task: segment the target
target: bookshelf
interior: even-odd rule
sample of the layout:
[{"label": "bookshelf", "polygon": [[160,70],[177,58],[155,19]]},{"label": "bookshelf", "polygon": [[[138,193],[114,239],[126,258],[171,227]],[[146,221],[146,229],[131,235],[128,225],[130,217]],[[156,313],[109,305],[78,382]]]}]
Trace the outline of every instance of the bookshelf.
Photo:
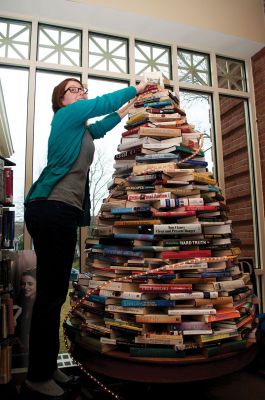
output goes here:
[{"label": "bookshelf", "polygon": [[14,243],[14,230],[13,177],[13,171],[12,167],[16,165],[11,161],[1,156],[0,157],[0,322],[0,380],[0,385],[8,384],[11,380],[12,346],[11,340],[15,332],[13,309],[13,292],[11,272],[11,265],[13,257]]}]

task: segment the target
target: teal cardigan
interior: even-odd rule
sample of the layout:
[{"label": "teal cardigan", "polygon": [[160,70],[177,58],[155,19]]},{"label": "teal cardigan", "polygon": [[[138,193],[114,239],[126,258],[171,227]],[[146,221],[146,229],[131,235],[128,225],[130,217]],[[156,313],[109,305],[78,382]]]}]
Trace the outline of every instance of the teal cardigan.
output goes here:
[{"label": "teal cardigan", "polygon": [[[82,139],[86,129],[86,121],[91,118],[108,114],[105,118],[89,126],[89,131],[93,139],[101,138],[110,130],[118,124],[121,120],[119,114],[115,112],[124,104],[137,95],[135,87],[131,86],[90,100],[79,100],[57,111],[53,118],[51,125],[51,130],[48,142],[48,151],[47,166],[44,168],[37,181],[33,183],[25,199],[25,205],[30,200],[38,198],[47,199],[54,187],[70,170],[79,155]],[[85,201],[88,202],[87,193]]]}]

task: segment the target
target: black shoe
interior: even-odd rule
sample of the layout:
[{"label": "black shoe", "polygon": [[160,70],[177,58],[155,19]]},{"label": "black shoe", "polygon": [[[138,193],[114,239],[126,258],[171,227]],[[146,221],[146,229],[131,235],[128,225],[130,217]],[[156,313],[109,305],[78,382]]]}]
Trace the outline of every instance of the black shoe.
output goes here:
[{"label": "black shoe", "polygon": [[51,396],[43,394],[34,390],[32,390],[24,383],[22,383],[20,390],[20,399],[23,400],[62,400],[64,399],[64,395],[58,396]]}]

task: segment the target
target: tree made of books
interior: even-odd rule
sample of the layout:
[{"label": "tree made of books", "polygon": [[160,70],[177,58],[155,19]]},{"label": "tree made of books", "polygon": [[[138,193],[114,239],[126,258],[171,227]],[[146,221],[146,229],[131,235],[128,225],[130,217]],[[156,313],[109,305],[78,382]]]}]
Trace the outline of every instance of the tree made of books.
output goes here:
[{"label": "tree made of books", "polygon": [[202,147],[202,134],[187,122],[185,112],[180,108],[177,94],[156,84],[138,98],[132,109],[115,156],[113,180],[109,185],[109,196],[102,204],[96,223],[86,241],[87,263],[87,273],[82,273],[71,295],[73,310],[69,318],[64,322],[65,331],[71,341],[85,349],[101,352],[121,351],[141,361],[141,357],[174,358],[196,355],[205,358],[228,352],[237,352],[248,347],[253,340],[253,323],[255,316],[255,297],[249,274],[242,272],[237,261],[240,251],[238,241],[234,238],[224,199],[212,173],[208,171]]}]

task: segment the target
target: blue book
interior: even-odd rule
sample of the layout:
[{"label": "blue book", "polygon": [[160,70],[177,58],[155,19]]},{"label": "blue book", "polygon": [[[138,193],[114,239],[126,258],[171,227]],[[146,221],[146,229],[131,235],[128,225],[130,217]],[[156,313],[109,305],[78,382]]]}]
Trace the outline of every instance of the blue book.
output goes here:
[{"label": "blue book", "polygon": [[113,214],[123,214],[138,213],[149,212],[151,211],[151,207],[149,206],[144,206],[142,207],[129,207],[111,208],[110,212]]},{"label": "blue book", "polygon": [[96,294],[91,294],[88,299],[89,301],[96,302],[101,304],[105,304],[106,297],[105,296],[95,295]]},{"label": "blue book", "polygon": [[135,257],[141,257],[143,256],[142,252],[138,251],[129,250],[109,249],[105,249],[104,252],[104,254],[110,255],[114,255],[130,257],[132,256]]},{"label": "blue book", "polygon": [[147,306],[162,307],[175,306],[175,301],[171,300],[158,299],[150,300],[138,300],[122,299],[121,302],[121,306],[128,307],[149,307]]},{"label": "blue book", "polygon": [[135,275],[132,279],[137,281],[138,280],[144,280],[144,281],[148,279],[161,280],[169,280],[177,278],[177,274],[148,274],[139,276]]},{"label": "blue book", "polygon": [[169,160],[178,160],[180,159],[178,154],[168,153],[161,153],[157,154],[153,154],[141,156],[136,156],[135,159],[138,162],[157,161],[164,161],[162,162]]},{"label": "blue book", "polygon": [[188,166],[190,165],[194,166],[198,166],[207,167],[208,166],[208,162],[204,161],[194,160],[189,160],[184,162],[180,165],[184,166]]},{"label": "blue book", "polygon": [[205,272],[202,272],[201,275],[202,278],[220,277],[231,277],[231,272],[227,271],[209,271]]},{"label": "blue book", "polygon": [[122,239],[139,240],[150,241],[154,240],[154,235],[152,234],[146,234],[128,233],[116,233],[115,235],[114,233],[114,238],[118,239]]},{"label": "blue book", "polygon": [[144,103],[144,107],[153,107],[157,108],[164,107],[169,105],[173,105],[172,104],[170,100],[166,100],[164,101],[148,102]]}]

